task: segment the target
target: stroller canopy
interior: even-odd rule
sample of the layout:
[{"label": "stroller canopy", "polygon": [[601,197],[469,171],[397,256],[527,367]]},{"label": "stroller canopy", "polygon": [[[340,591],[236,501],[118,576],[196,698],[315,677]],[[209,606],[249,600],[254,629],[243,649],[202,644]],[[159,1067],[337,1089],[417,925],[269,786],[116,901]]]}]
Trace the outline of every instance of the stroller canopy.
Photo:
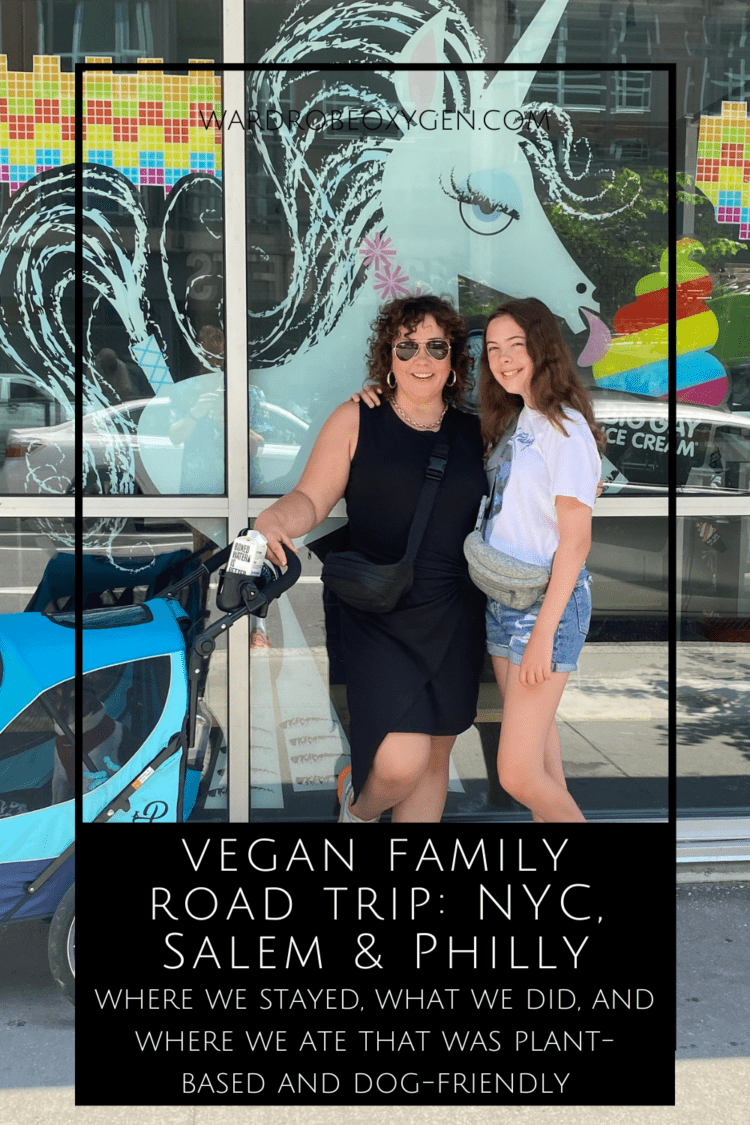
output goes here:
[{"label": "stroller canopy", "polygon": [[[45,690],[75,676],[75,615],[70,611],[49,616],[33,613],[0,615],[0,732],[31,702]],[[82,652],[84,674],[97,668],[175,652],[180,649],[180,632],[175,628],[177,619],[188,616],[177,603],[158,599],[146,604],[85,612],[83,616]]]}]

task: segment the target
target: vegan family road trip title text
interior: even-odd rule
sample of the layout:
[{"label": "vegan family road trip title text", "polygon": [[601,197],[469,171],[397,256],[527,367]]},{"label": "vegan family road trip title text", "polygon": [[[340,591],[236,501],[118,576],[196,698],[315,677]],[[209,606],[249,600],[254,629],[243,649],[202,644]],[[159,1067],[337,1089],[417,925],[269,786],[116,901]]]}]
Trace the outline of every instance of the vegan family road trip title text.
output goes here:
[{"label": "vegan family road trip title text", "polygon": [[[105,1036],[127,1071],[159,1068],[162,1104],[368,1104],[617,1104],[670,1104],[672,1085],[670,1026],[673,1022],[669,928],[660,918],[661,887],[616,888],[618,848],[604,867],[600,852],[579,832],[474,831],[479,825],[436,834],[421,827],[403,834],[327,835],[306,829],[304,836],[265,830],[253,838],[211,833],[164,834],[167,847],[154,870],[153,848],[140,872],[124,932],[117,894],[105,894],[95,914],[122,954],[84,975],[82,1026]],[[78,1084],[81,1104],[121,1104],[123,1096],[95,1077]],[[652,1061],[647,1096],[637,1077],[623,1085],[629,1055],[647,1051]],[[657,927],[633,940],[636,918]],[[657,1066],[666,1046],[663,1082]]]}]

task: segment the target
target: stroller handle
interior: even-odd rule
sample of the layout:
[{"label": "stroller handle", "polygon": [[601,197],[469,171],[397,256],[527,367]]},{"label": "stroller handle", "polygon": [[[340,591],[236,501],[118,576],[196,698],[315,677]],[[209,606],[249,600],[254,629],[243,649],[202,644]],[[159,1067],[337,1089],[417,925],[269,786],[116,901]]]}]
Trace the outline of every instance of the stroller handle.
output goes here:
[{"label": "stroller handle", "polygon": [[272,601],[279,597],[298,580],[301,570],[301,565],[297,555],[289,552],[286,572],[281,573],[277,564],[264,565],[262,574],[257,576],[245,575],[222,568],[219,572],[220,578],[216,598],[216,607],[228,615],[227,623],[232,624],[236,613],[249,613],[259,617],[265,617]]},{"label": "stroller handle", "polygon": [[[234,574],[228,576],[226,571],[220,571],[220,583],[216,598],[217,606],[224,614],[194,638],[188,661],[189,697],[187,724],[188,747],[193,744],[195,737],[199,680],[215,647],[216,637],[229,628],[236,621],[247,614],[263,617],[267,614],[269,604],[289,589],[299,578],[301,571],[301,563],[296,553],[288,552],[287,557],[287,568],[285,572],[259,588],[252,579]],[[227,596],[222,597],[223,590]]]},{"label": "stroller handle", "polygon": [[266,584],[263,589],[264,594],[269,602],[285,593],[299,578],[301,571],[301,563],[297,554],[289,550],[286,553],[287,565],[286,571],[277,578]]}]

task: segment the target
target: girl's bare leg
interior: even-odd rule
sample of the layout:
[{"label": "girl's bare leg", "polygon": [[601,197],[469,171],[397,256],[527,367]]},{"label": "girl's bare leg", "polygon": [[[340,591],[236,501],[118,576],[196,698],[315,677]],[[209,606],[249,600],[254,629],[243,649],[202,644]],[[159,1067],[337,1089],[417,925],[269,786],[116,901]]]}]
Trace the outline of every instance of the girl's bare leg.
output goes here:
[{"label": "girl's bare leg", "polygon": [[388,734],[378,748],[368,778],[356,802],[350,808],[355,815],[366,820],[373,818],[389,808],[393,808],[392,821],[396,823],[437,822],[441,819],[447,793],[450,752],[455,741],[455,736],[432,737],[428,735],[396,732]]},{"label": "girl's bare leg", "polygon": [[561,762],[559,736],[555,721],[555,714],[567,680],[567,673],[553,673],[549,681],[529,687],[519,683],[519,668],[503,658],[492,656],[492,662],[504,702],[498,758],[498,772],[503,788],[531,810],[534,820],[538,822],[581,822],[584,817],[567,791]]},{"label": "girl's bare leg", "polygon": [[[560,737],[556,719],[553,719],[545,742],[544,755],[544,769],[550,776],[555,781],[567,790],[567,786],[562,763]],[[538,823],[544,823],[543,818],[534,812],[533,820]]]},{"label": "girl's bare leg", "polygon": [[[553,718],[545,743],[544,754],[544,767],[547,773],[559,784],[567,789],[562,763],[560,738],[556,722]],[[505,696],[505,686],[510,662],[503,658],[492,656],[492,662],[501,696]],[[531,815],[536,823],[545,823],[536,812]]]}]

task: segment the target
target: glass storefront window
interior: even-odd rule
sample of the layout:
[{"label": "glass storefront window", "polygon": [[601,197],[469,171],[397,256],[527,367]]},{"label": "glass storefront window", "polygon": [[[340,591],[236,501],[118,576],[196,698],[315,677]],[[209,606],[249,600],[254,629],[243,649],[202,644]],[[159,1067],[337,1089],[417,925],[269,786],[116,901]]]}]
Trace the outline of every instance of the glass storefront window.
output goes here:
[{"label": "glass storefront window", "polygon": [[750,515],[721,515],[704,504],[696,514],[677,518],[679,633],[677,656],[677,802],[680,816],[750,816],[750,693]]},{"label": "glass storefront window", "polygon": [[87,56],[108,56],[115,62],[137,62],[138,58],[158,56],[170,62],[194,58],[221,59],[221,4],[213,0],[49,0],[0,0],[0,30],[2,34],[2,50],[8,52],[9,70],[32,70],[32,55],[59,56],[62,72],[72,71],[76,62],[84,62]]},{"label": "glass storefront window", "polygon": [[[668,465],[667,394],[667,104],[664,72],[589,71],[571,69],[508,76],[500,72],[487,86],[473,75],[423,71],[424,88],[400,78],[343,73],[321,65],[316,72],[261,72],[249,75],[247,143],[249,366],[258,408],[258,441],[250,460],[251,494],[278,495],[294,487],[320,426],[334,407],[362,384],[369,327],[383,301],[415,291],[450,295],[467,320],[477,355],[487,314],[507,295],[536,295],[552,306],[593,395],[597,417],[611,428],[616,451],[606,469],[608,514],[596,519],[590,565],[595,582],[591,658],[562,727],[563,747],[588,816],[666,814],[666,653],[668,597],[667,515],[638,518],[617,510],[618,499],[649,492],[666,499]],[[303,578],[268,623],[268,646],[251,651],[252,819],[327,819],[335,804],[335,776],[349,753],[345,671],[336,640],[336,609],[320,585],[318,564],[306,558]],[[499,787],[495,765],[499,716],[496,686],[487,668],[476,724],[455,744],[446,819],[524,815]],[[640,339],[622,341],[614,362],[605,363],[613,323],[639,309],[643,281],[657,308],[655,347],[639,352]],[[634,714],[649,727],[643,755],[634,754],[625,727]],[[620,426],[646,450],[628,458],[616,443]],[[282,443],[272,441],[270,427],[283,411],[293,429]],[[647,705],[612,708],[624,685]],[[637,248],[625,263],[613,262],[608,252],[626,242]],[[640,197],[654,185],[664,206],[647,208]],[[396,121],[405,114],[422,121],[422,127],[400,129]],[[635,111],[627,130],[616,124],[632,102]],[[398,58],[406,62],[411,44],[405,35]],[[637,141],[648,162],[630,160]],[[273,709],[280,717],[275,736],[270,720]],[[526,114],[515,106],[534,96]]]},{"label": "glass storefront window", "polygon": [[[590,71],[499,72],[486,88],[477,73],[425,72],[425,92],[411,94],[406,72],[402,81],[319,68],[316,72],[260,72],[248,75],[247,146],[249,353],[251,408],[251,495],[279,495],[294,486],[322,421],[364,380],[364,348],[381,302],[414,291],[450,295],[479,337],[487,314],[505,295],[535,295],[548,302],[558,316],[587,383],[602,396],[667,393],[667,153],[668,117],[666,76],[662,71],[634,72],[602,70],[602,117],[583,112],[565,93],[592,88]],[[613,122],[627,100],[621,91],[648,88],[649,97],[640,99],[627,132]],[[648,165],[633,167],[625,140],[642,139],[649,154]],[[613,359],[605,360],[612,321],[632,328],[619,338]],[[274,433],[283,410],[295,433],[280,443]],[[654,339],[643,344],[633,323],[648,315]],[[612,253],[625,242],[635,248],[624,264]],[[413,43],[406,38],[399,61],[407,62]],[[640,294],[644,288],[653,298],[645,315]]]},{"label": "glass storefront window", "polygon": [[54,518],[47,519],[35,518],[7,518],[0,518],[0,552],[2,579],[0,587],[0,614],[12,614],[22,612],[36,601],[48,564],[60,549],[73,551],[75,540],[73,520]]},{"label": "glass storefront window", "polygon": [[[738,163],[746,159],[749,85],[740,64],[747,28],[741,5],[710,9],[700,0],[678,10],[668,4],[593,7],[582,0],[569,0],[546,40],[537,41],[533,60],[546,65],[534,74],[525,102],[569,115],[569,146],[555,125],[549,132],[557,167],[566,160],[581,195],[591,195],[590,178],[606,166],[615,172],[609,198],[625,205],[620,215],[606,222],[581,221],[566,208],[571,198],[549,195],[535,167],[535,185],[551,228],[590,282],[612,342],[598,358],[568,321],[563,330],[593,394],[597,418],[608,432],[603,507],[596,520],[591,564],[598,572],[594,587],[594,631],[604,655],[608,644],[652,646],[656,664],[666,662],[670,534],[677,538],[680,674],[694,646],[739,663],[747,605],[748,440],[750,325],[750,202]],[[302,270],[294,253],[313,229],[326,230],[311,189],[288,190],[283,139],[255,129],[248,145],[250,365],[257,387],[310,425],[293,467],[277,477],[264,473],[260,492],[274,494],[294,485],[321,419],[362,379],[362,348],[353,316],[369,275],[350,253],[350,302],[341,304],[340,324],[317,328],[314,313],[330,295],[331,263],[347,258],[337,233]],[[373,11],[357,10],[341,35],[338,19],[346,5],[317,5],[314,37],[305,6],[284,18],[268,3],[247,3],[247,60],[308,61],[320,76],[330,67],[320,108],[346,103],[334,71],[337,60],[368,62],[408,58],[408,43],[427,23],[433,11],[414,3],[397,29]],[[448,62],[516,57],[540,5],[530,0],[501,6],[464,1],[445,7]],[[478,335],[485,315],[506,289],[455,254],[459,306]],[[677,416],[675,432],[670,432],[665,373],[669,252],[677,255]],[[311,108],[317,104],[309,79],[303,91],[280,69],[273,83],[250,83],[262,108]],[[403,265],[386,194],[369,230],[362,223],[356,237],[392,241],[405,275],[430,284],[429,254]],[[666,517],[670,450],[676,454],[676,483],[680,498],[717,497],[669,530]],[[669,132],[675,136],[680,190],[677,214],[678,246],[666,246]],[[299,139],[317,192],[327,193],[325,131]],[[387,82],[352,76],[347,97],[394,106]],[[676,121],[667,122],[665,76],[653,66],[676,63]],[[412,179],[403,171],[395,179],[402,211],[408,214]],[[336,344],[349,331],[349,369],[337,374]],[[386,166],[405,138],[393,129],[379,155]],[[441,222],[435,250],[446,248],[453,236],[451,225]],[[267,330],[275,315],[286,320],[278,345]],[[484,152],[464,158],[460,168],[479,167]],[[421,193],[424,214],[436,216],[430,195]],[[352,214],[342,214],[341,230],[353,230]],[[677,762],[681,772],[693,770],[684,753]],[[361,132],[347,136],[354,157]],[[681,799],[681,815],[688,813],[692,801]],[[664,749],[658,731],[650,739]],[[291,213],[282,201],[296,200]],[[627,191],[639,188],[632,204]]]},{"label": "glass storefront window", "polygon": [[[47,682],[37,678],[38,664],[32,659],[32,669],[21,673],[14,656],[25,639],[33,650],[33,618],[23,612],[32,609],[44,584],[48,565],[60,547],[74,545],[74,521],[65,519],[0,518],[0,571],[3,579],[0,588],[0,615],[19,621],[22,627],[14,632],[19,643],[11,642],[11,652],[6,647],[7,640],[3,631],[4,658],[0,663],[0,818],[13,817],[48,807],[54,802],[68,799],[70,795],[59,790],[53,796],[53,775],[55,764],[55,731],[51,714],[40,703],[40,694],[50,695],[58,704],[65,695],[71,703],[73,684],[59,684],[44,693]],[[59,668],[60,681],[67,679],[73,673],[72,660],[70,668]],[[16,713],[19,690],[25,693]]]},{"label": "glass storefront window", "polygon": [[743,620],[750,611],[750,544],[748,538],[749,516],[710,514],[681,518],[678,523],[678,545],[681,562],[678,584],[680,595],[680,636],[684,640],[739,641],[747,631],[748,622]]},{"label": "glass storefront window", "polygon": [[658,653],[665,678],[667,673],[667,659],[669,568],[669,531],[666,517],[599,514],[594,520],[592,545],[587,566],[593,578],[593,616],[590,637],[592,641],[643,641],[664,642]]},{"label": "glass storefront window", "polygon": [[[361,382],[368,325],[379,301],[409,285],[452,295],[477,341],[487,313],[515,284],[547,300],[549,279],[565,336],[609,435],[602,508],[595,521],[594,630],[590,645],[664,645],[667,595],[666,470],[671,446],[676,449],[679,502],[693,503],[676,527],[680,646],[738,646],[747,609],[747,565],[750,275],[750,203],[743,177],[750,89],[741,65],[746,20],[739,6],[603,5],[568,0],[557,23],[531,45],[528,30],[541,5],[532,0],[499,6],[473,0],[434,6],[410,0],[395,23],[376,6],[305,2],[292,10],[267,0],[247,1],[245,25],[248,64],[274,58],[277,70],[249,73],[244,106],[221,107],[221,76],[210,66],[193,72],[209,107],[239,109],[246,120],[246,228],[226,235],[246,239],[250,509],[293,486],[324,417]],[[220,130],[201,128],[185,178],[177,160],[149,163],[154,129],[185,124],[165,72],[136,140],[131,163],[108,165],[103,134],[92,136],[86,192],[97,250],[89,262],[83,326],[72,325],[72,194],[66,150],[41,141],[49,122],[23,102],[24,130],[0,156],[0,350],[0,493],[52,505],[77,488],[93,496],[214,496],[221,509],[202,529],[218,544],[215,526],[238,508],[224,439],[226,390],[221,338],[238,328],[224,322],[224,230]],[[215,3],[45,3],[0,4],[7,72],[0,70],[0,97],[33,98],[33,83],[58,83],[79,56],[112,57],[138,82],[137,57],[221,60],[221,5]],[[388,117],[414,97],[387,64],[407,59],[432,17],[445,17],[444,66],[481,65],[513,56],[542,64],[519,99],[527,118],[516,130],[464,129],[403,130]],[[501,88],[503,73],[480,69],[433,81],[430,108],[468,115]],[[675,254],[678,286],[677,428],[669,433],[664,362],[669,254]],[[72,464],[72,345],[75,327],[86,334],[89,374],[84,397],[85,466]],[[668,154],[674,135],[680,180],[676,247],[667,246]],[[521,203],[476,177],[512,138],[516,147],[494,162],[521,192]],[[7,603],[20,611],[43,578],[12,558],[19,580]],[[57,243],[44,222],[32,221],[33,241],[21,233],[37,208],[46,215],[54,197],[65,234]],[[676,120],[667,120],[665,63],[676,63]],[[19,315],[16,278],[31,296],[31,318]],[[293,598],[316,591],[317,575],[309,571]],[[206,426],[194,457],[185,428]],[[336,70],[340,61],[365,63],[361,73]],[[71,118],[59,84],[60,113]],[[304,64],[304,78],[284,67]],[[547,250],[561,254],[562,274]],[[523,229],[526,241],[507,251]]]},{"label": "glass storefront window", "polygon": [[[606,482],[605,494],[667,494],[670,441],[667,402],[642,397],[606,395],[595,397],[596,416],[606,431],[608,440],[604,478]],[[675,432],[671,439],[675,446],[676,486],[681,494],[707,492],[730,494],[747,493],[750,488],[750,421],[741,415],[695,404],[677,403]]]},{"label": "glass storefront window", "polygon": [[[25,496],[172,494],[225,493],[224,435],[223,222],[220,136],[200,119],[221,108],[221,79],[203,63],[209,50],[220,59],[220,4],[88,3],[32,4],[4,5],[5,26],[14,25],[0,75],[4,145],[0,152],[2,235],[0,242],[0,352],[0,493]],[[73,277],[76,223],[73,143],[75,114],[72,63],[87,60],[132,66],[128,72],[87,71],[84,76],[84,268],[81,319],[75,324]],[[80,395],[83,465],[75,464],[75,338],[83,341],[84,378]],[[199,59],[180,73],[139,69],[137,59],[157,63],[161,57],[188,59],[200,43]],[[36,41],[33,60],[25,55],[26,46]],[[29,229],[29,216],[38,212],[39,219]]]},{"label": "glass storefront window", "polygon": [[[206,117],[221,106],[220,80],[211,71],[195,70],[186,75],[141,70],[136,80],[126,75],[86,72],[87,89],[123,101],[120,113],[139,112],[135,96],[147,98],[148,114],[139,169],[125,166],[132,154],[114,152],[111,168],[84,168],[84,239],[99,250],[86,273],[81,314],[88,376],[83,387],[84,491],[88,494],[223,494],[225,490],[225,341],[223,321],[223,208],[220,133],[200,125],[199,105]],[[131,243],[132,252],[123,254],[119,246]]]}]

